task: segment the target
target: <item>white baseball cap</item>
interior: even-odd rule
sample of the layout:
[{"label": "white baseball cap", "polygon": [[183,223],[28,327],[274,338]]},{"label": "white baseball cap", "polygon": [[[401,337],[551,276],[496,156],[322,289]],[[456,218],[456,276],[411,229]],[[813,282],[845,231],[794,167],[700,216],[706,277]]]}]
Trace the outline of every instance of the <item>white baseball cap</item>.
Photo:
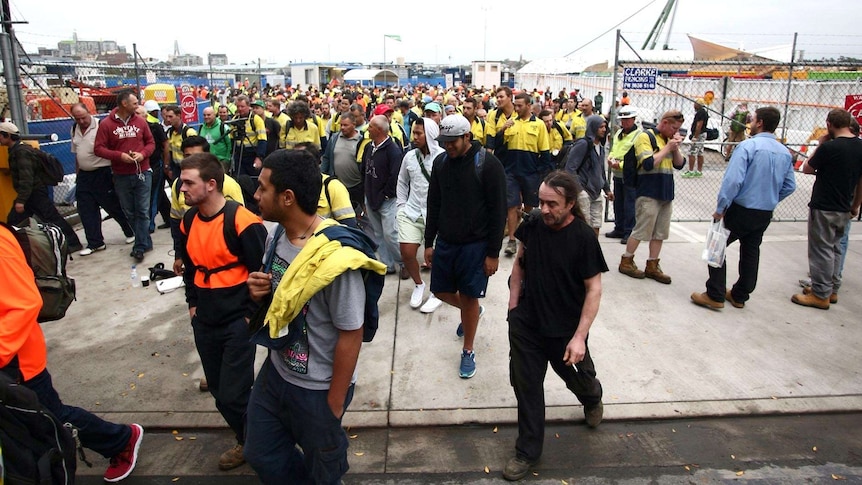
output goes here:
[{"label": "white baseball cap", "polygon": [[440,135],[435,139],[441,143],[455,140],[462,137],[466,134],[471,132],[471,124],[463,115],[457,114],[446,116],[440,123]]}]

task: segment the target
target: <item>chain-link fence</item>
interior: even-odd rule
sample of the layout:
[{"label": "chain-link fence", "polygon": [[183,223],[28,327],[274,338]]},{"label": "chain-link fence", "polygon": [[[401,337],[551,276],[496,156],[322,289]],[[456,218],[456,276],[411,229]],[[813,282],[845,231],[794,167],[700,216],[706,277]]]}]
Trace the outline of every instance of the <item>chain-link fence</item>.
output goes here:
[{"label": "chain-link fence", "polygon": [[[640,120],[656,122],[667,110],[680,110],[687,119],[683,126],[689,129],[695,114],[694,100],[702,99],[709,115],[707,128],[717,131],[718,138],[706,142],[702,176],[687,178],[682,176],[690,167],[688,159],[686,168],[675,173],[676,192],[673,219],[678,220],[709,220],[714,210],[716,197],[728,159],[737,144],[748,137],[750,116],[758,107],[773,106],[783,115],[775,135],[788,147],[797,168],[816,145],[818,138],[826,131],[825,120],[830,109],[845,107],[846,97],[862,93],[862,64],[857,62],[813,61],[796,60],[794,50],[789,63],[738,52],[726,60],[662,61],[642,59],[621,34],[615,70],[612,100],[627,98],[639,113],[650,113],[654,118]],[[807,220],[808,208],[814,177],[796,172],[797,190],[776,207],[773,220],[782,221]],[[688,140],[682,152],[688,154]]]},{"label": "chain-link fence", "polygon": [[[731,49],[714,54],[723,60],[672,60],[672,51],[668,51],[667,60],[642,59],[643,52],[634,48],[620,33],[615,65],[609,67],[610,72],[564,76],[532,75],[521,78],[521,86],[534,85],[557,91],[578,87],[582,95],[591,99],[601,92],[604,99],[602,112],[608,114],[611,124],[615,125],[616,104],[625,96],[638,114],[638,122],[655,122],[668,110],[680,110],[686,118],[682,128],[689,129],[695,113],[694,100],[704,99],[709,116],[707,127],[718,131],[718,138],[706,142],[702,177],[683,178],[685,169],[674,173],[676,189],[673,217],[676,221],[710,221],[728,158],[734,147],[748,136],[748,127],[732,123],[734,115],[746,112],[752,114],[759,107],[775,106],[783,116],[775,135],[790,149],[797,169],[816,146],[818,138],[826,131],[825,120],[830,109],[844,107],[847,96],[862,94],[862,62],[846,60],[836,61],[812,61],[796,59],[794,46],[789,62],[752,55]],[[814,176],[796,172],[797,191],[776,207],[774,214],[775,221],[806,221]],[[609,206],[606,218],[613,221],[613,209]],[[682,149],[688,159],[688,142]]]}]

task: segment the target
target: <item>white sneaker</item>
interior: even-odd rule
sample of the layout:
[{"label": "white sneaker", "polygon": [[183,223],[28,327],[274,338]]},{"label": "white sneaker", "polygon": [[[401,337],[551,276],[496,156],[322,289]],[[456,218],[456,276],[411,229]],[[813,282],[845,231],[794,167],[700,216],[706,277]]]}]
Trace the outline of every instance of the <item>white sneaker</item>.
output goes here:
[{"label": "white sneaker", "polygon": [[413,310],[421,306],[424,295],[424,291],[426,287],[425,282],[420,284],[416,285],[412,293],[410,301],[410,306]]},{"label": "white sneaker", "polygon": [[421,306],[420,311],[422,313],[432,313],[441,306],[443,302],[432,294],[430,298],[426,301],[424,305]]},{"label": "white sneaker", "polygon": [[87,256],[97,251],[101,251],[106,249],[106,245],[102,244],[101,246],[94,248],[90,248],[88,247],[80,251],[79,254],[81,256]]},{"label": "white sneaker", "polygon": [[125,238],[125,244],[131,244],[135,242],[135,236],[133,235],[134,236],[129,236]]}]

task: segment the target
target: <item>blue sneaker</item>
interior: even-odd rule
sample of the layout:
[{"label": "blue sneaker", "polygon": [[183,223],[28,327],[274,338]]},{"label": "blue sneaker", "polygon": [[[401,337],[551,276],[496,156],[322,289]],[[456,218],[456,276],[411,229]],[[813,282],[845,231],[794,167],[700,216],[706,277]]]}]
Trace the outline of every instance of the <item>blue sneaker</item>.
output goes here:
[{"label": "blue sneaker", "polygon": [[460,378],[466,379],[470,378],[474,376],[476,372],[475,359],[475,355],[472,351],[462,350],[460,367],[459,372]]},{"label": "blue sneaker", "polygon": [[[463,323],[459,321],[459,324],[456,330],[456,334],[459,338],[464,336]],[[480,311],[479,318],[481,319],[485,312],[485,310],[484,306],[480,305]]]}]

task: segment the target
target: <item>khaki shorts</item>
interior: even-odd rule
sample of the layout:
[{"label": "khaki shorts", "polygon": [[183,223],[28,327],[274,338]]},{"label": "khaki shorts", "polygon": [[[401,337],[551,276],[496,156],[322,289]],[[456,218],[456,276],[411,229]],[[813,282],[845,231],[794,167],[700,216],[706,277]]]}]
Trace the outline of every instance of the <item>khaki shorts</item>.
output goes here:
[{"label": "khaki shorts", "polygon": [[663,201],[648,197],[642,196],[636,198],[635,211],[635,226],[630,236],[639,241],[660,240],[666,240],[669,236],[670,221],[672,213],[672,201]]},{"label": "khaki shorts", "polygon": [[602,224],[603,197],[601,194],[595,199],[591,199],[587,191],[584,190],[579,193],[578,200],[579,207],[586,220],[587,224],[594,228],[600,228]]},{"label": "khaki shorts", "polygon": [[403,211],[399,210],[397,214],[398,243],[422,244],[424,240],[425,224],[424,218],[420,216],[415,222],[409,219]]}]

